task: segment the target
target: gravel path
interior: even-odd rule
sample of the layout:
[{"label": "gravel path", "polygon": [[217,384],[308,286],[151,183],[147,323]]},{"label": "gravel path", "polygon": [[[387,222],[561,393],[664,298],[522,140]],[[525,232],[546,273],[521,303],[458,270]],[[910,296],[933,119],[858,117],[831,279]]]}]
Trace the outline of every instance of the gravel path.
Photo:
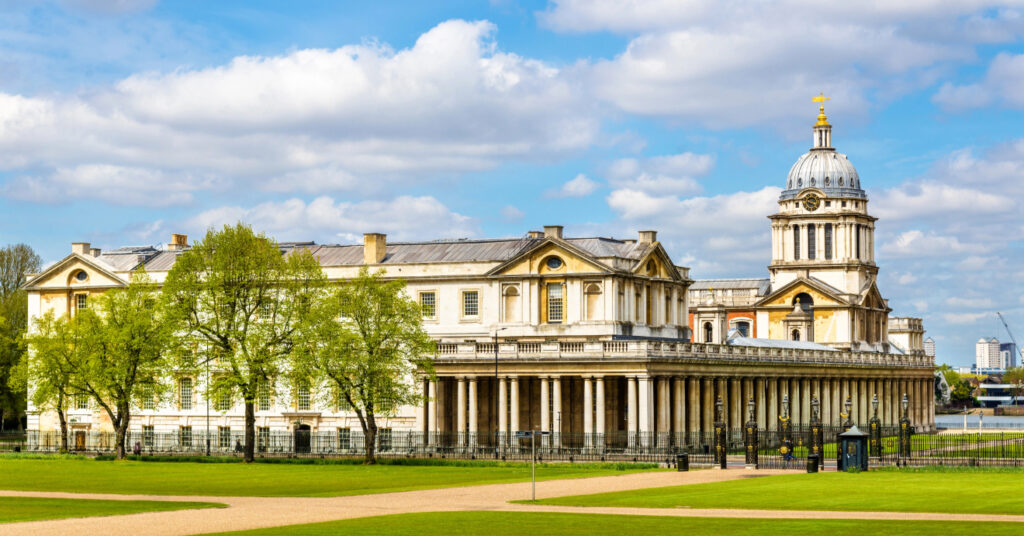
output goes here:
[{"label": "gravel path", "polygon": [[[0,535],[42,534],[107,535],[131,535],[173,536],[258,528],[390,514],[447,511],[550,512],[719,517],[940,520],[1024,522],[1024,516],[913,513],[699,509],[592,508],[543,505],[508,504],[508,501],[530,498],[530,482],[329,498],[292,498],[120,495],[0,491],[0,496],[12,496],[133,500],[201,501],[225,503],[229,508],[145,513],[122,516],[41,521],[0,525]],[[684,473],[672,472],[642,473],[590,478],[546,481],[537,483],[537,497],[543,498],[720,481],[783,474],[791,471],[704,470]]]}]

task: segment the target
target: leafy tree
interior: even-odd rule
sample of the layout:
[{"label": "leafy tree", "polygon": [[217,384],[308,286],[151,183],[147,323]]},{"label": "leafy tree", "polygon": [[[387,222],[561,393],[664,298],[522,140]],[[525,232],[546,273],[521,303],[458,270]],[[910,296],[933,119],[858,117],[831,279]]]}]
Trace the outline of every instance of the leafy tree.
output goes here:
[{"label": "leafy tree", "polygon": [[[220,380],[217,384],[219,390],[231,390],[242,394],[245,411],[245,435],[244,458],[249,463],[254,459],[255,431],[255,402],[262,387],[273,387],[271,380],[279,376],[293,345],[293,337],[301,319],[326,283],[319,263],[308,250],[301,249],[284,256],[273,240],[240,223],[220,230],[210,229],[203,239],[179,257],[167,277],[163,291],[179,334],[208,350],[207,360],[216,359]],[[199,367],[205,361],[195,360],[190,366]]]},{"label": "leafy tree", "polygon": [[83,340],[84,331],[80,326],[76,318],[70,318],[64,315],[56,315],[51,310],[35,320],[32,332],[26,336],[25,340],[31,351],[31,359],[23,360],[18,369],[19,373],[13,376],[12,381],[17,389],[24,389],[29,383],[33,386],[30,393],[34,405],[40,410],[53,409],[57,413],[61,435],[60,452],[68,452],[68,434],[65,408],[74,393],[71,384],[72,371],[84,357],[86,344]]},{"label": "leafy tree", "polygon": [[1019,397],[1023,388],[1024,390],[1024,368],[1020,367],[1012,367],[1005,372],[1003,376],[1003,381],[1008,384],[1012,384],[1013,386],[1012,390],[1014,398],[1014,405],[1016,405],[1018,395]]},{"label": "leafy tree", "polygon": [[318,300],[302,330],[299,344],[293,356],[292,375],[296,382],[311,381],[331,385],[330,394],[344,399],[357,414],[364,434],[365,463],[374,464],[377,430],[376,417],[390,413],[400,405],[417,403],[422,398],[413,381],[415,373],[433,373],[431,358],[436,346],[422,328],[422,313],[419,305],[404,294],[405,282],[384,280],[382,271],[372,274],[364,266],[356,278],[331,290],[324,299]]},{"label": "leafy tree", "polygon": [[85,345],[84,355],[71,368],[70,383],[73,389],[91,396],[108,415],[115,432],[115,444],[117,459],[126,457],[126,437],[130,421],[132,405],[141,402],[143,393],[147,396],[157,396],[161,391],[169,359],[166,351],[170,341],[170,324],[159,300],[158,288],[141,268],[132,275],[130,283],[123,288],[109,290],[105,294],[91,299],[90,307],[77,312],[76,320],[84,334],[81,339]]},{"label": "leafy tree", "polygon": [[25,347],[20,341],[27,327],[27,293],[21,289],[27,274],[37,272],[41,265],[41,258],[26,244],[17,244],[0,248],[0,430],[4,430],[7,419],[15,419],[17,430],[22,430],[21,417],[25,411],[26,392],[23,385],[16,388],[19,384],[13,377],[23,360]]}]

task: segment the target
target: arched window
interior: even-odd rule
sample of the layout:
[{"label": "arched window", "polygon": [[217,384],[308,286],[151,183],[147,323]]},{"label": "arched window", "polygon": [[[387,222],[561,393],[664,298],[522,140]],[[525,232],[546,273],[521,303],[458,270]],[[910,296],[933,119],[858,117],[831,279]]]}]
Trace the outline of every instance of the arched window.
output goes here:
[{"label": "arched window", "polygon": [[520,320],[520,294],[518,288],[515,286],[511,285],[506,287],[505,288],[503,294],[504,305],[503,309],[505,322],[516,322]]},{"label": "arched window", "polygon": [[812,223],[807,225],[807,233],[808,255],[808,259],[812,260],[816,258],[816,225]]},{"label": "arched window", "polygon": [[793,225],[793,237],[794,243],[793,256],[794,260],[800,260],[800,232],[799,225]]},{"label": "arched window", "polygon": [[734,324],[741,337],[750,337],[750,322],[745,321],[741,321]]},{"label": "arched window", "polygon": [[803,292],[798,294],[793,298],[792,305],[800,304],[801,308],[805,311],[809,311],[813,308],[814,302],[812,297],[808,294]]},{"label": "arched window", "polygon": [[704,331],[704,343],[710,343],[714,342],[713,339],[713,325],[709,322],[705,322],[703,327]]},{"label": "arched window", "polygon": [[799,330],[794,329],[791,335],[791,339],[794,341],[800,341],[800,334]]},{"label": "arched window", "polygon": [[584,289],[586,309],[586,320],[598,320],[601,306],[601,297],[602,293],[600,285],[597,283],[588,283]]}]

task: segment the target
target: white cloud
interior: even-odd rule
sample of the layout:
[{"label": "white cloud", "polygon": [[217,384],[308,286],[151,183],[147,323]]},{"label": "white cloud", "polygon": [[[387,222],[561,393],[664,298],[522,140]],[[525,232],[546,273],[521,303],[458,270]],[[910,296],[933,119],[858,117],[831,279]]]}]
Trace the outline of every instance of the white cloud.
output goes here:
[{"label": "white cloud", "polygon": [[512,205],[507,205],[501,209],[500,213],[503,220],[510,223],[516,223],[522,221],[526,214],[523,211]]},{"label": "white cloud", "polygon": [[961,243],[957,237],[939,235],[932,232],[924,232],[915,228],[901,233],[892,240],[883,243],[879,252],[890,257],[945,257],[953,254],[983,252],[988,249],[982,245]]},{"label": "white cloud", "polygon": [[632,158],[619,159],[611,163],[605,173],[611,187],[635,190],[651,193],[679,195],[688,195],[700,193],[703,189],[696,179],[706,175],[714,168],[715,160],[713,155],[686,153],[642,159]]},{"label": "white cloud", "polygon": [[591,145],[600,123],[572,76],[542,62],[500,51],[493,37],[496,28],[489,22],[446,21],[420,36],[412,47],[398,51],[381,44],[348,45],[334,50],[307,49],[280,56],[241,56],[220,67],[137,74],[108,87],[76,95],[25,97],[0,93],[0,151],[7,155],[0,167],[37,178],[40,183],[56,169],[89,164],[149,170],[154,173],[220,176],[240,187],[293,192],[380,189],[437,176],[491,168],[504,161],[550,158]]},{"label": "white cloud", "polygon": [[945,300],[946,305],[958,308],[983,309],[990,309],[994,306],[991,298],[976,298],[954,297],[950,297]]},{"label": "white cloud", "polygon": [[910,272],[898,275],[897,282],[901,285],[907,285],[912,284],[918,281],[918,277],[914,274]]},{"label": "white cloud", "polygon": [[337,202],[329,196],[320,196],[308,203],[299,199],[264,203],[248,208],[237,206],[227,206],[205,211],[185,222],[187,228],[198,234],[209,228],[242,221],[282,241],[312,239],[320,241],[355,241],[366,232],[383,232],[394,240],[431,239],[441,237],[470,237],[480,234],[477,225],[472,219],[452,211],[431,196],[418,197],[404,196],[385,201]]},{"label": "white cloud", "polygon": [[1019,90],[1024,81],[1024,55],[1015,55],[1003,52],[997,55],[991,62],[982,80],[975,83],[958,85],[946,82],[933,97],[932,101],[949,111],[961,111],[986,106],[995,101],[1012,108],[1024,109],[1024,97]]},{"label": "white cloud", "polygon": [[223,188],[223,182],[211,177],[197,176],[190,171],[176,172],[142,168],[117,166],[102,164],[84,164],[69,168],[60,167],[49,175],[41,177],[25,176],[19,177],[0,187],[0,194],[19,200],[53,204],[86,198],[99,199],[114,205],[164,206],[188,204],[193,200],[193,192]]},{"label": "white cloud", "polygon": [[579,198],[588,196],[592,193],[599,187],[598,183],[588,178],[582,173],[563,184],[560,188],[549,190],[545,192],[545,197],[552,198]]},{"label": "white cloud", "polygon": [[1003,195],[984,192],[976,189],[959,187],[930,182],[911,182],[886,190],[875,198],[873,214],[887,221],[906,220],[915,220],[930,216],[947,218],[955,214],[965,214],[988,215],[995,213],[1013,211],[1016,205],[1014,200]]},{"label": "white cloud", "polygon": [[977,323],[981,320],[990,318],[993,316],[991,312],[973,313],[954,312],[956,313],[946,313],[941,316],[946,323],[954,325],[973,324]]}]

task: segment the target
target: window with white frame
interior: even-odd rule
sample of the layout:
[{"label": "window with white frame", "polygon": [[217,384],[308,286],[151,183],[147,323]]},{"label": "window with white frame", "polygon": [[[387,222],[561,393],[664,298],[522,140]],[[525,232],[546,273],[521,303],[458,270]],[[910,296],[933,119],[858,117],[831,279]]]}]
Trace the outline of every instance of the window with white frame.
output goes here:
[{"label": "window with white frame", "polygon": [[179,429],[179,442],[180,446],[185,447],[192,447],[192,426],[181,426]]},{"label": "window with white frame", "polygon": [[271,406],[270,393],[270,385],[265,381],[260,383],[258,387],[257,400],[258,411],[269,411]]},{"label": "window with white frame", "polygon": [[155,442],[155,430],[153,425],[147,425],[142,427],[143,433],[143,446],[150,449],[154,448]]},{"label": "window with white frame", "polygon": [[82,393],[80,393],[75,395],[75,408],[79,410],[85,410],[89,409],[89,395]]},{"label": "window with white frame", "polygon": [[227,411],[231,409],[233,403],[232,398],[232,393],[230,389],[225,388],[221,390],[218,394],[217,403],[217,411]]},{"label": "window with white frame", "polygon": [[76,294],[76,309],[83,310],[88,308],[88,294]]},{"label": "window with white frame", "polygon": [[436,292],[432,291],[424,291],[419,294],[421,310],[423,318],[428,319],[436,319],[437,310],[436,309],[437,301]]},{"label": "window with white frame", "polygon": [[297,388],[296,405],[296,409],[299,411],[309,411],[311,407],[311,398],[310,389],[307,385],[302,385]]},{"label": "window with white frame", "polygon": [[153,384],[143,384],[142,389],[142,409],[147,410],[152,410],[156,409],[156,402],[155,389]]},{"label": "window with white frame", "polygon": [[229,449],[231,446],[231,428],[227,426],[218,427],[218,447],[221,449]]},{"label": "window with white frame", "polygon": [[547,293],[547,323],[563,323],[564,309],[564,286],[560,283],[549,283],[546,285]]},{"label": "window with white frame", "polygon": [[378,449],[381,451],[387,451],[391,450],[392,446],[392,428],[379,428],[377,437],[378,441]]},{"label": "window with white frame", "polygon": [[188,377],[179,379],[179,408],[182,410],[193,410],[193,382],[192,378],[186,378]]},{"label": "window with white frame", "polygon": [[475,291],[463,291],[462,296],[462,317],[478,317],[480,313],[479,304],[479,292],[474,290]]},{"label": "window with white frame", "polygon": [[257,430],[257,449],[261,452],[265,452],[268,448],[270,440],[270,431],[269,427],[258,427]]},{"label": "window with white frame", "polygon": [[347,427],[338,428],[338,449],[342,451],[346,451],[351,449],[351,429]]}]

